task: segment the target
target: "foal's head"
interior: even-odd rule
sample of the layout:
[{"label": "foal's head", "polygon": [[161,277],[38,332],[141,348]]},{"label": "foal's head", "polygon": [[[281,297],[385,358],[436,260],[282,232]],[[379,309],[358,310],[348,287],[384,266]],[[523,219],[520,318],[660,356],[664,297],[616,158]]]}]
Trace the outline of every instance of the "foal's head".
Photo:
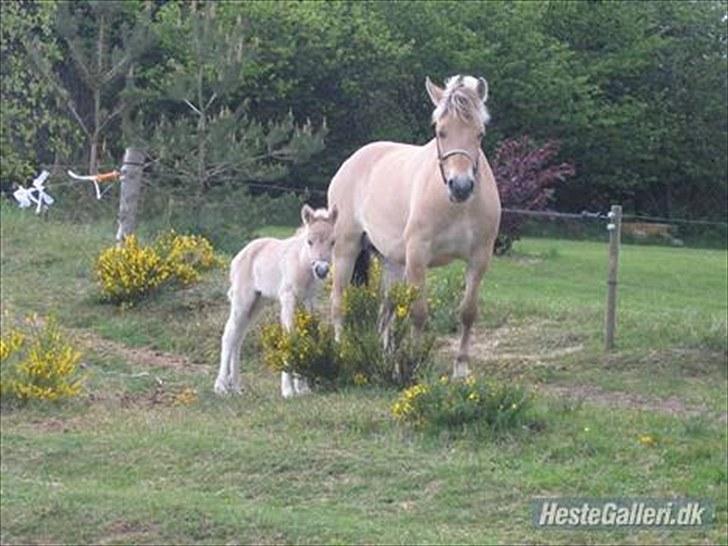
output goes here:
[{"label": "foal's head", "polygon": [[314,210],[309,205],[304,205],[301,212],[305,237],[305,250],[311,265],[314,276],[323,280],[329,272],[334,242],[334,227],[338,214],[336,206],[329,210],[323,208]]},{"label": "foal's head", "polygon": [[432,83],[428,77],[426,81],[426,88],[435,108],[432,116],[437,141],[439,166],[443,181],[447,186],[451,202],[465,202],[472,193],[478,176],[481,139],[484,135],[485,125],[489,120],[489,115],[485,104],[488,93],[488,85],[485,79],[459,75],[448,78],[444,89]]}]

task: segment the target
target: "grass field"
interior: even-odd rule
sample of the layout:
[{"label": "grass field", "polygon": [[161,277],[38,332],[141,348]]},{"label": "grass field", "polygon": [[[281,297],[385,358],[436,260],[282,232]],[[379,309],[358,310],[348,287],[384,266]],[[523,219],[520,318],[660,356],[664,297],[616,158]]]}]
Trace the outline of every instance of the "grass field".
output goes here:
[{"label": "grass field", "polygon": [[[606,261],[606,244],[530,238],[517,243],[515,255],[495,260],[483,288],[482,314],[473,343],[476,374],[521,383],[533,391],[543,427],[498,438],[424,435],[401,427],[389,415],[395,391],[361,388],[283,401],[278,394],[277,379],[260,364],[253,339],[244,347],[244,395],[219,399],[212,392],[220,333],[226,317],[226,271],[211,271],[199,285],[178,292],[167,291],[129,310],[101,304],[89,270],[95,254],[112,241],[113,224],[70,225],[43,221],[30,213],[2,206],[2,328],[31,313],[54,314],[84,349],[86,395],[63,404],[2,405],[1,543],[130,543],[559,543],[724,544],[728,530],[726,310],[728,297],[726,251],[623,245],[620,272],[618,350],[606,356],[601,347]],[[701,530],[558,531],[537,529],[530,523],[529,501],[537,496],[622,497],[694,497],[710,499],[717,509],[714,525]],[[455,337],[443,336],[437,341],[443,371],[450,364]],[[176,393],[195,388],[199,397],[189,405],[177,405]],[[285,234],[287,228],[266,228],[267,234]],[[655,439],[649,445],[638,441],[645,434]]]}]

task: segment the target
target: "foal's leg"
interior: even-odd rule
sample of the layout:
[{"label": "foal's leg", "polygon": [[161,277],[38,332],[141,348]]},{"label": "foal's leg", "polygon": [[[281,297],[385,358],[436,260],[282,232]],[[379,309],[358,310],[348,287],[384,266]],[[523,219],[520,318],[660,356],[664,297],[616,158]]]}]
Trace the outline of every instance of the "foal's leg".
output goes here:
[{"label": "foal's leg", "polygon": [[453,368],[453,378],[459,378],[467,377],[470,373],[469,366],[469,358],[470,339],[472,326],[477,316],[479,293],[479,289],[482,278],[488,267],[490,255],[478,258],[473,258],[468,264],[466,272],[466,285],[464,294],[460,309],[462,328],[461,338],[458,353],[455,360]]},{"label": "foal's leg", "polygon": [[264,306],[263,297],[256,292],[249,307],[247,315],[243,319],[243,324],[241,328],[241,332],[237,339],[237,343],[233,351],[230,355],[229,374],[228,380],[234,392],[240,392],[240,368],[239,364],[242,345],[248,330]]},{"label": "foal's leg", "polygon": [[[295,308],[295,294],[291,288],[284,288],[279,295],[279,299],[281,310],[280,319],[285,331],[290,333],[293,327]],[[283,371],[281,374],[281,393],[284,398],[290,398],[295,392],[291,373]]]},{"label": "foal's leg", "polygon": [[242,343],[245,331],[251,317],[251,312],[257,303],[258,295],[253,291],[245,292],[241,294],[235,291],[230,291],[230,312],[221,341],[221,355],[219,372],[213,388],[217,394],[226,394],[230,389],[239,393],[239,373],[238,364],[240,347]]},{"label": "foal's leg", "polygon": [[[303,395],[308,394],[312,391],[309,386],[308,381],[305,377],[297,373],[293,373],[293,390],[296,395]],[[309,313],[313,313],[314,309],[313,299],[314,295],[312,293],[304,299],[303,304],[305,308]]]}]

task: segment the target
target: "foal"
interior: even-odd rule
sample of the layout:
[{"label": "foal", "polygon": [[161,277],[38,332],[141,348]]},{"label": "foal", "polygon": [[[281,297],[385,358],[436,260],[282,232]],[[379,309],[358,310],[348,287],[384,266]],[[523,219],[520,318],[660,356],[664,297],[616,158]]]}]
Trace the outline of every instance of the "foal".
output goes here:
[{"label": "foal", "polygon": [[[230,314],[223,333],[220,367],[214,386],[215,393],[240,392],[239,353],[247,330],[263,307],[264,299],[277,299],[280,303],[280,320],[285,330],[290,331],[293,325],[295,305],[298,300],[311,310],[317,292],[329,271],[334,241],[334,226],[337,216],[337,208],[314,210],[305,204],[301,211],[303,225],[293,236],[286,239],[260,238],[249,243],[231,262],[230,274],[231,286],[228,295],[231,305]],[[286,398],[309,391],[306,380],[296,374],[281,372],[281,394]]]}]

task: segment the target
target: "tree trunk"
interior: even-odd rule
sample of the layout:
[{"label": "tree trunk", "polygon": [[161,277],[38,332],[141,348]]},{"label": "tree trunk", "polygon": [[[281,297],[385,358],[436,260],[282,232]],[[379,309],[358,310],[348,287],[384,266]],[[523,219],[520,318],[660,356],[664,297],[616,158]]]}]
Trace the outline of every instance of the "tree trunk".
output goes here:
[{"label": "tree trunk", "polygon": [[125,152],[121,169],[121,186],[118,219],[118,228],[116,236],[117,244],[121,244],[124,238],[134,232],[137,226],[137,217],[139,201],[141,193],[141,181],[145,154],[142,150],[133,148],[127,148]]}]

